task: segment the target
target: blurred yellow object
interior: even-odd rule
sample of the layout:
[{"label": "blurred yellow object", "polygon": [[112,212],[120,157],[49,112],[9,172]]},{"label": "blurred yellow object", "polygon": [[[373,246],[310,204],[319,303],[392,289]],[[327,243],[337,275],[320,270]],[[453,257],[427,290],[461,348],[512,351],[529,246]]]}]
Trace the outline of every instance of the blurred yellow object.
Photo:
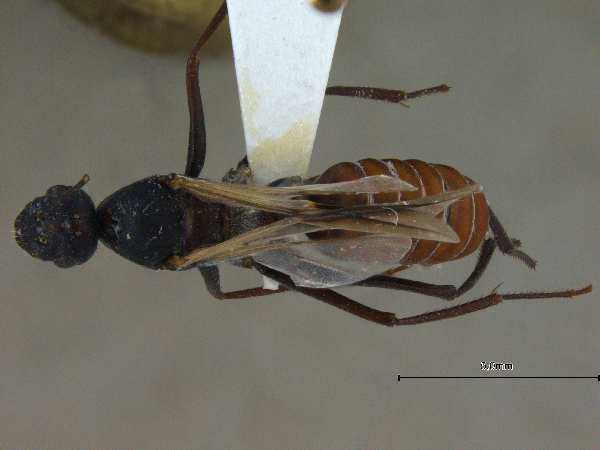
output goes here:
[{"label": "blurred yellow object", "polygon": [[[56,0],[74,15],[124,43],[152,52],[163,53],[173,53],[190,50],[194,43],[218,8],[223,0]],[[228,46],[227,32],[219,31],[207,46],[208,52],[215,54]]]}]

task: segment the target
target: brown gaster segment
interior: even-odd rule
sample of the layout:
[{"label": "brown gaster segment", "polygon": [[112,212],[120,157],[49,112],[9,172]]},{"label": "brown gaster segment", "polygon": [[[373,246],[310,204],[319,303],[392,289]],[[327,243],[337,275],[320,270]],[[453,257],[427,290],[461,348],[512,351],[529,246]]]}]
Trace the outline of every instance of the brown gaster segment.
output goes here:
[{"label": "brown gaster segment", "polygon": [[[380,160],[371,158],[367,158],[358,161],[357,163],[362,169],[367,176],[383,175],[392,176],[392,174],[390,170],[384,162]],[[380,203],[392,203],[398,201],[398,194],[393,192],[389,193],[375,194],[371,196],[371,203],[377,204]]]},{"label": "brown gaster segment", "polygon": [[[444,183],[437,171],[431,165],[419,160],[406,160],[405,163],[417,173],[422,187],[422,196],[436,195],[444,191]],[[420,264],[424,261],[427,261],[436,250],[442,244],[436,241],[420,240],[413,240],[413,248],[403,259],[402,263],[407,265]]]},{"label": "brown gaster segment", "polygon": [[[316,184],[327,183],[331,183],[356,180],[364,177],[365,173],[360,165],[350,162],[343,162],[334,165],[327,169],[324,173],[319,176],[315,182]],[[363,194],[356,196],[350,196],[341,194],[333,196],[316,196],[321,203],[330,204],[336,204],[342,207],[349,207],[368,203],[368,194]]]},{"label": "brown gaster segment", "polygon": [[[444,243],[440,244],[436,251],[429,260],[423,262],[428,265],[442,263],[459,257],[469,242],[473,230],[474,218],[474,202],[471,195],[453,203],[448,209],[447,220],[448,224],[455,230],[460,239],[460,243]],[[456,170],[448,166],[442,165],[434,165],[435,169],[444,179],[446,190],[451,191],[461,188],[467,185],[465,178]]]},{"label": "brown gaster segment", "polygon": [[[438,180],[429,168],[427,164],[417,160],[404,161],[396,159],[386,159],[385,162],[393,167],[397,176],[405,181],[420,189],[416,191],[402,192],[402,200],[412,200],[436,193],[441,192],[441,184],[436,183]],[[413,244],[412,248],[402,260],[403,266],[408,266],[419,263],[431,255],[438,243],[433,241],[419,240],[413,240]],[[425,180],[425,178],[433,178],[433,181]],[[418,168],[423,168],[421,173]],[[437,190],[437,192],[432,191]]]},{"label": "brown gaster segment", "polygon": [[[365,173],[361,166],[356,163],[350,162],[344,162],[333,165],[329,168],[314,181],[318,184],[323,183],[332,183],[359,179],[364,177]],[[367,204],[369,200],[368,194],[361,194],[357,196],[353,196],[340,194],[341,195],[323,196],[313,196],[314,200],[324,204],[332,204],[344,207]],[[316,239],[327,239],[348,238],[360,236],[362,233],[348,231],[331,230],[313,233],[309,237]]]},{"label": "brown gaster segment", "polygon": [[[320,201],[347,206],[360,204],[393,202],[399,200],[410,200],[454,190],[474,182],[449,166],[428,163],[418,160],[379,159],[367,158],[354,163],[345,162],[336,164],[325,171],[315,182],[320,183],[329,183],[347,181],[374,175],[386,175],[399,178],[419,188],[415,191],[405,191],[400,194],[386,193],[370,195],[364,194],[353,198],[349,196],[341,195],[319,198]],[[416,264],[430,265],[437,264],[467,256],[479,248],[487,232],[489,220],[489,211],[485,197],[481,192],[464,198],[452,204],[446,211],[446,219],[460,238],[460,243],[446,243],[424,240],[413,240],[413,246],[400,263],[404,267]],[[317,238],[351,237],[360,233],[341,231],[327,231],[313,234]],[[437,217],[442,217],[443,212]]]},{"label": "brown gaster segment", "polygon": [[[474,195],[475,217],[473,234],[467,246],[461,255],[461,257],[469,255],[476,251],[480,247],[481,243],[485,238],[488,229],[490,218],[490,214],[487,201],[483,193],[478,193]],[[469,184],[475,184],[475,182],[469,178],[465,176],[465,178]]]}]

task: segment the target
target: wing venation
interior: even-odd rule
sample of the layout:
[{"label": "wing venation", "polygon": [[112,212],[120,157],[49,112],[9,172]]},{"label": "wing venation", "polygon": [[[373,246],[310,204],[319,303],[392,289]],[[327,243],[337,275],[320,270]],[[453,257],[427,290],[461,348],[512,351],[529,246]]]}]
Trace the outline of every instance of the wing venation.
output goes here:
[{"label": "wing venation", "polygon": [[[221,243],[197,249],[186,255],[173,257],[167,262],[166,267],[181,269],[196,264],[208,264],[248,257],[291,276],[299,285],[317,287],[345,285],[396,267],[412,245],[413,240],[420,239],[454,243],[459,241],[457,234],[440,213],[455,201],[481,191],[481,185],[473,184],[456,190],[410,200],[400,200],[393,203],[349,206],[322,205],[313,200],[316,195],[357,195],[367,193],[414,191],[415,187],[397,178],[383,175],[372,176],[346,182],[285,187],[266,187],[229,184],[175,175],[169,178],[168,183],[172,189],[182,189],[203,200],[234,206],[247,207],[280,214],[282,219],[239,235]],[[351,238],[310,239],[311,233],[325,230],[340,230],[363,233]]]}]

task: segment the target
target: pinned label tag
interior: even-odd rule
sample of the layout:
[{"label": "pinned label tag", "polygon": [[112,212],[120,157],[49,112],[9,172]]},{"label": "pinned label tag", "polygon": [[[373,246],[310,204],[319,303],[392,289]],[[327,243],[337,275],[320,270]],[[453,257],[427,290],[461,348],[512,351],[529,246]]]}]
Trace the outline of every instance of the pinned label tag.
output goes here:
[{"label": "pinned label tag", "polygon": [[265,184],[279,178],[298,175],[306,175],[310,160],[343,10],[343,4],[333,11],[317,7],[317,0],[227,0],[239,93],[248,158],[256,183]]}]

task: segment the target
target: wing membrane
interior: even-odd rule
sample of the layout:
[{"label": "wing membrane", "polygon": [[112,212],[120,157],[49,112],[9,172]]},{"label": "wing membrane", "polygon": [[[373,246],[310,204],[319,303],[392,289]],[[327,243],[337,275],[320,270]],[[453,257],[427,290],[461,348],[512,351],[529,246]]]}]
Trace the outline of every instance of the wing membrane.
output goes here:
[{"label": "wing membrane", "polygon": [[441,210],[457,200],[482,191],[481,185],[473,184],[451,191],[429,196],[419,198],[412,200],[399,201],[392,203],[383,203],[351,206],[351,207],[332,209],[308,210],[304,212],[305,216],[324,218],[330,217],[355,216],[368,215],[372,213],[378,213],[384,210],[395,211],[400,211],[408,209],[415,209],[432,214],[441,212]]},{"label": "wing membrane", "polygon": [[176,175],[168,183],[172,189],[184,189],[200,199],[236,206],[249,207],[265,211],[286,214],[296,214],[320,209],[324,207],[331,209],[331,205],[324,206],[307,196],[322,196],[343,194],[348,195],[357,195],[366,193],[399,192],[416,190],[414,186],[400,179],[384,175],[370,176],[355,180],[336,183],[307,185],[287,187],[268,187],[225,183]]},{"label": "wing membrane", "polygon": [[286,187],[279,188],[284,195],[323,195],[354,194],[395,192],[412,191],[418,190],[418,188],[407,182],[401,179],[384,175],[376,175],[374,176],[367,176],[359,179],[335,183],[315,184]]},{"label": "wing membrane", "polygon": [[407,238],[433,240],[443,242],[449,242],[454,243],[459,241],[458,237],[452,228],[437,218],[437,224],[428,218],[424,227],[422,224],[416,223],[412,226],[399,223],[391,223],[369,218],[354,218],[356,219],[343,218],[334,220],[326,221],[307,221],[306,223],[317,226],[321,229],[333,229],[366,233],[370,234],[379,235],[399,236]]},{"label": "wing membrane", "polygon": [[395,236],[366,235],[358,238],[323,241],[306,241],[284,250],[278,250],[263,252],[253,256],[253,260],[290,276],[296,285],[314,288],[327,288],[350,285],[398,266],[399,262],[411,247],[411,239]]},{"label": "wing membrane", "polygon": [[[166,264],[172,268],[182,268],[195,264],[212,263],[251,256],[257,261],[288,274],[302,286],[324,287],[350,284],[396,267],[411,246],[413,239],[424,239],[442,242],[458,242],[458,236],[445,220],[436,216],[455,201],[481,191],[481,186],[474,184],[452,191],[416,199],[384,204],[360,205],[342,208],[335,205],[321,205],[310,197],[317,195],[347,195],[414,190],[414,187],[396,178],[380,175],[347,182],[286,187],[265,187],[229,184],[175,175],[168,182],[173,189],[183,189],[200,199],[235,206],[248,207],[284,215],[282,219],[240,235],[218,244],[197,249],[186,255],[172,257]],[[311,233],[324,230],[340,230],[364,233],[364,235],[347,239],[312,240],[307,237]]]},{"label": "wing membrane", "polygon": [[[439,219],[440,225],[429,227],[431,220],[426,221],[424,227],[417,223],[409,226],[370,219],[356,219],[340,218],[320,221],[316,220],[305,221],[303,217],[296,216],[283,219],[237,236],[221,243],[197,249],[184,256],[173,256],[166,265],[172,268],[180,269],[195,264],[210,263],[241,258],[255,255],[263,252],[276,251],[291,251],[292,247],[300,246],[307,247],[318,247],[327,241],[307,240],[307,234],[325,230],[337,230],[354,231],[365,233],[365,237],[346,239],[331,239],[327,245],[342,245],[346,248],[359,248],[362,244],[352,247],[352,242],[361,242],[372,239],[380,239],[376,242],[387,242],[384,247],[396,242],[412,242],[412,239],[426,239],[444,242],[456,242],[456,235],[453,230]],[[401,258],[394,258],[394,266],[399,262]],[[366,259],[364,265],[371,264]],[[434,231],[428,228],[438,228]]]},{"label": "wing membrane", "polygon": [[196,179],[177,175],[167,183],[174,189],[182,189],[202,200],[239,207],[248,207],[270,212],[285,214],[289,215],[303,211],[313,210],[317,208],[313,201],[305,199],[294,199],[280,194],[278,191],[285,188],[269,188],[218,182],[202,179]]}]

